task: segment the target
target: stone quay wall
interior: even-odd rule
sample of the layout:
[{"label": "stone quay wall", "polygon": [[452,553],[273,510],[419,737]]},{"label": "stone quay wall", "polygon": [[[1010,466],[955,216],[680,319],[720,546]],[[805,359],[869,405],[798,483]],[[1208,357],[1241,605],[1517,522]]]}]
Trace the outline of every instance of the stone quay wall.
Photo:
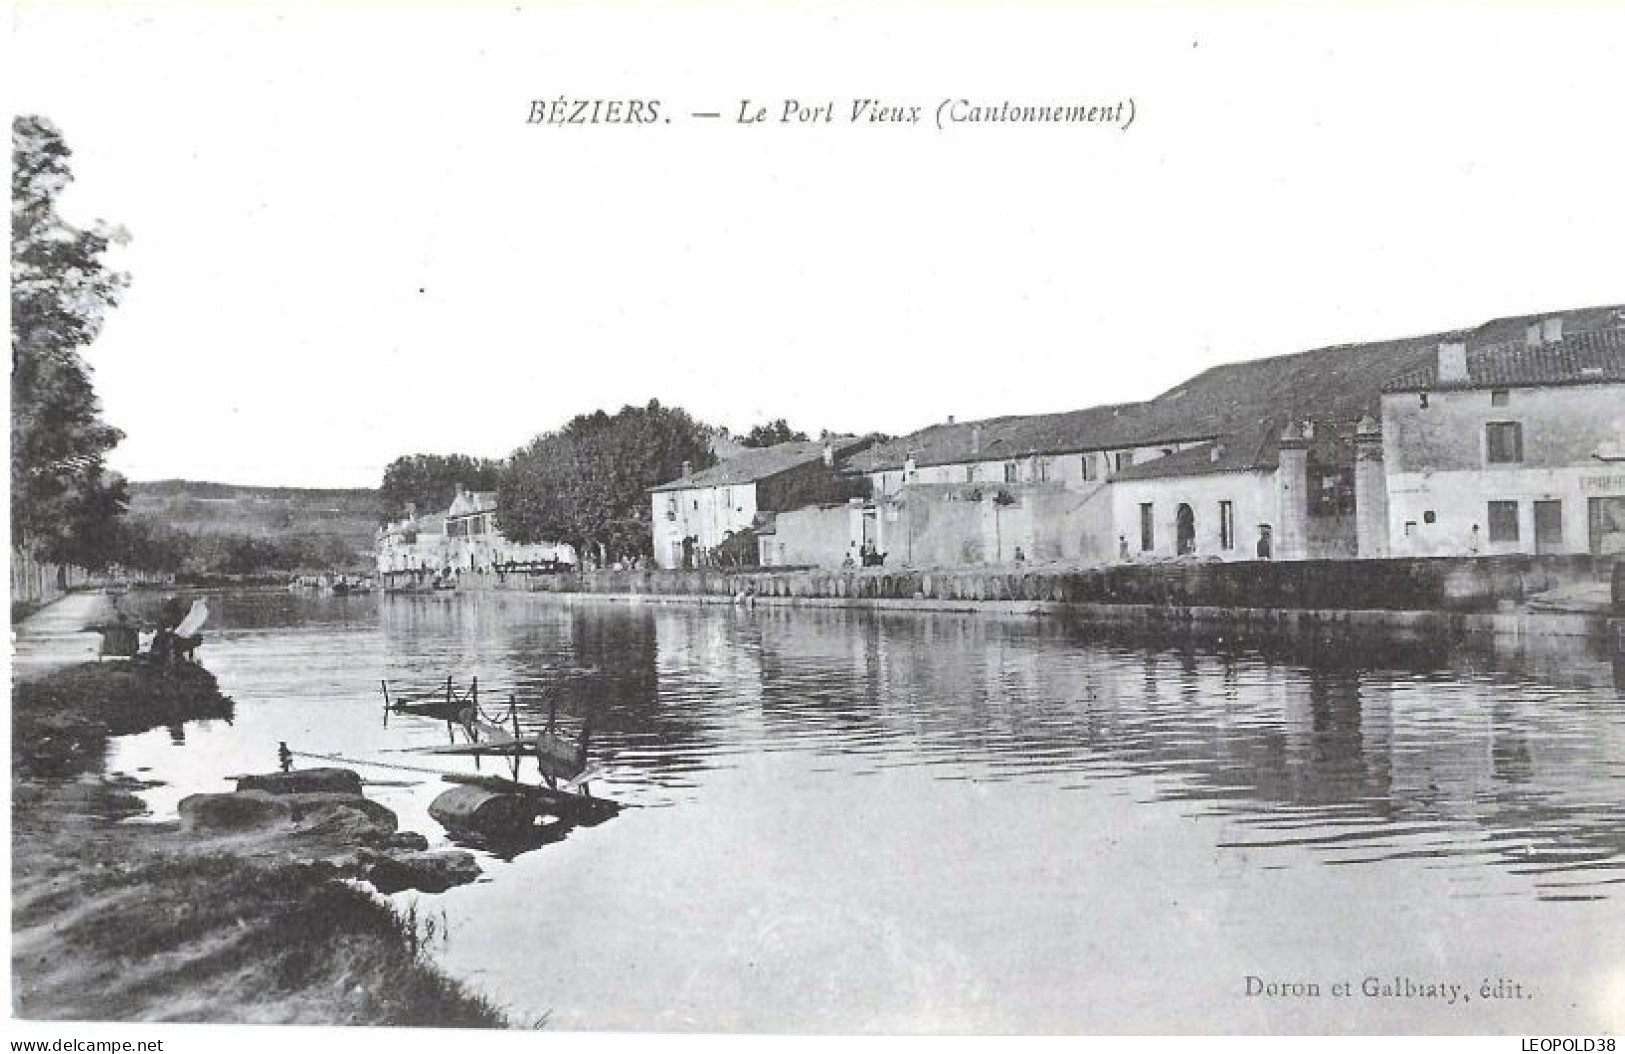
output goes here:
[{"label": "stone quay wall", "polygon": [[1495,556],[1491,557],[1124,565],[1082,570],[1001,568],[932,570],[870,568],[846,570],[804,569],[592,571],[563,575],[509,576],[495,588],[531,591],[659,597],[735,597],[745,594],[765,599],[828,601],[939,601],[995,603],[1032,602],[1060,604],[1266,610],[1495,612],[1550,589],[1584,583],[1609,583],[1615,558],[1584,556]]}]

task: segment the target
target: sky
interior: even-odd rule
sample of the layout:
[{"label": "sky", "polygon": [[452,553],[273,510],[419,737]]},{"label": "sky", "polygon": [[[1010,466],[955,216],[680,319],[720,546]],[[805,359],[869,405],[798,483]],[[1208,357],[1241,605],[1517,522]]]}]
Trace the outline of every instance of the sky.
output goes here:
[{"label": "sky", "polygon": [[[109,420],[127,433],[110,462],[127,476],[310,486],[373,486],[390,459],[419,451],[500,457],[578,413],[656,399],[737,431],[781,415],[802,430],[904,433],[944,419],[1055,411],[1150,397],[1219,362],[1472,325],[1494,317],[1625,301],[1625,193],[1625,8],[1601,4],[1020,4],[780,5],[764,11],[736,3],[93,3],[59,0],[14,8],[8,64],[15,109],[49,116],[75,152],[66,216],[122,224],[132,238],[115,256],[133,284],[87,355]],[[935,125],[937,104],[954,100],[1133,104],[1133,125]],[[663,120],[648,126],[527,124],[533,100],[659,100]],[[853,99],[922,106],[921,125],[850,123]],[[784,100],[833,104],[834,122],[780,124]],[[744,99],[769,108],[769,121],[738,124]]]}]

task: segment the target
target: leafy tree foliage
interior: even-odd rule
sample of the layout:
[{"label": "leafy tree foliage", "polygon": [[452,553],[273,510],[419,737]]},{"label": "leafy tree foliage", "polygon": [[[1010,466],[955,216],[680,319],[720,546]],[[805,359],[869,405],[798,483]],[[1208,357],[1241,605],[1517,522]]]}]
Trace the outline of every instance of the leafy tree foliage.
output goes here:
[{"label": "leafy tree foliage", "polygon": [[785,419],[781,417],[766,423],[757,425],[738,440],[741,445],[747,447],[765,447],[787,442],[800,442],[808,440],[808,435],[804,432],[792,430]]},{"label": "leafy tree foliage", "polygon": [[58,197],[72,179],[69,150],[52,122],[36,116],[19,116],[13,122],[12,233],[11,523],[13,542],[48,560],[102,566],[117,555],[109,549],[118,535],[117,522],[128,501],[124,480],[104,469],[104,457],[123,436],[102,420],[89,369],[77,350],[92,342],[129,281],[127,275],[110,270],[101,259],[111,243],[124,235],[101,225],[81,230],[65,222],[57,212]]},{"label": "leafy tree foliage", "polygon": [[186,578],[206,578],[228,576],[256,576],[365,570],[367,559],[342,538],[305,532],[262,535],[241,532],[182,531],[161,522],[133,517],[124,525],[120,540],[121,562],[133,569],[173,574]]},{"label": "leafy tree foliage", "polygon": [[612,416],[603,411],[575,417],[557,432],[543,433],[510,459],[499,486],[498,527],[508,538],[522,542],[567,541],[584,557],[610,561],[649,554],[652,545],[649,488],[678,477],[686,460],[696,471],[715,463],[706,429],[681,409],[664,407],[655,399],[643,407],[626,406]]},{"label": "leafy tree foliage", "polygon": [[386,518],[398,518],[404,514],[409,503],[414,504],[419,513],[443,512],[450,504],[460,486],[476,491],[496,490],[501,476],[501,465],[497,461],[460,455],[415,454],[398,458],[386,467],[380,492]]}]

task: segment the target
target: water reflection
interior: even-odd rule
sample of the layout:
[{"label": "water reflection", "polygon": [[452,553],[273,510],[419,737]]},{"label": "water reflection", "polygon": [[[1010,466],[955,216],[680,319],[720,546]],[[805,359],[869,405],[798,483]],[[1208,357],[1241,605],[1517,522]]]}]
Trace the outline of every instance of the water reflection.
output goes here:
[{"label": "water reflection", "polygon": [[[308,696],[334,675],[359,699],[383,676],[431,690],[445,677],[480,677],[486,707],[500,713],[511,695],[527,735],[545,724],[551,706],[565,722],[593,722],[593,756],[612,763],[609,785],[651,807],[674,804],[702,791],[701,773],[730,767],[738,757],[789,752],[856,778],[899,767],[926,767],[936,779],[1078,787],[1130,777],[1155,777],[1152,795],[1240,821],[1247,837],[1227,843],[1257,849],[1288,845],[1315,848],[1326,863],[1346,865],[1394,856],[1496,863],[1548,878],[1541,895],[1601,895],[1617,881],[1625,842],[1625,808],[1610,791],[1625,753],[1625,713],[1609,659],[1578,644],[1499,655],[1385,641],[1242,648],[1221,641],[1145,643],[1060,623],[955,615],[879,614],[828,609],[566,606],[520,597],[331,598],[271,593],[217,599],[213,655],[252,666],[291,695]],[[310,644],[377,636],[378,663],[371,667],[349,651],[335,670]],[[395,725],[415,725],[422,743],[437,722],[396,715]],[[281,648],[263,648],[266,635],[283,638]]]},{"label": "water reflection", "polygon": [[[1451,922],[1464,946],[1494,946],[1513,915],[1549,903],[1617,903],[1625,864],[1625,711],[1615,662],[1583,642],[1521,643],[1512,651],[1345,639],[1280,647],[1220,640],[1147,640],[1049,620],[812,609],[636,606],[518,596],[327,598],[268,595],[219,597],[204,656],[239,703],[235,726],[193,727],[179,749],[141,737],[117,747],[124,768],[151,765],[175,798],[270,757],[277,739],[388,763],[444,739],[444,722],[382,714],[377,681],[423,686],[476,676],[496,709],[513,693],[526,732],[544,725],[550,706],[567,722],[592,722],[592,758],[609,766],[593,792],[644,808],[600,829],[539,831],[530,845],[484,847],[537,881],[559,882],[653,927],[674,926],[669,954],[646,962],[648,932],[616,957],[561,920],[513,922],[606,963],[684,978],[703,975],[688,928],[738,924],[767,901],[789,898],[844,916],[869,918],[898,872],[912,877],[889,909],[930,936],[953,963],[1003,954],[1005,941],[1049,948],[1060,910],[1100,929],[1122,924],[1056,899],[1100,863],[1099,845],[1124,859],[1112,882],[1146,883],[1146,863],[1190,901],[1215,888],[1289,904],[1356,895],[1379,903],[1391,888],[1423,889],[1439,904],[1495,900],[1499,915]],[[575,1000],[574,1024],[690,1027],[681,1022],[611,1015],[610,978],[536,976],[533,964],[494,959],[484,947],[470,959],[508,999]],[[526,920],[522,882],[500,876],[487,887],[448,895],[477,933],[486,916]],[[444,784],[428,776],[385,799],[410,827],[437,832],[425,809]],[[712,1009],[692,1020],[738,1027],[722,992],[692,996]],[[965,916],[989,884],[1023,907]],[[1026,1006],[1020,1021],[1076,1022],[1064,1006]],[[1078,970],[1058,943],[1031,969]],[[974,843],[975,855],[934,858],[939,843]],[[786,962],[812,956],[823,931],[815,926]],[[761,1027],[809,1024],[781,1005]],[[714,902],[672,898],[676,889],[706,889]],[[1564,917],[1572,935],[1602,917]],[[434,758],[434,764],[474,771],[471,759]],[[828,852],[853,858],[845,869],[820,863]],[[1339,875],[1371,874],[1352,894]],[[781,884],[768,892],[748,879],[759,872]],[[1253,914],[1222,925],[1271,926]],[[1298,913],[1289,926],[1323,925]]]}]

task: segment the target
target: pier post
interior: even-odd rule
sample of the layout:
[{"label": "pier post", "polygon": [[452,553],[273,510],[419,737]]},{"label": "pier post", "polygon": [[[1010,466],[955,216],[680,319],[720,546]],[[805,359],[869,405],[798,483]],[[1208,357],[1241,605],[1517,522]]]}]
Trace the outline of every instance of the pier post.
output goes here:
[{"label": "pier post", "polygon": [[1278,521],[1274,533],[1274,560],[1302,560],[1307,558],[1308,498],[1307,456],[1310,443],[1296,421],[1287,426],[1279,439],[1276,477],[1278,501]]},{"label": "pier post", "polygon": [[1366,414],[1358,422],[1354,441],[1355,477],[1356,556],[1362,559],[1382,558],[1388,556],[1388,508],[1382,431],[1379,421]]}]

